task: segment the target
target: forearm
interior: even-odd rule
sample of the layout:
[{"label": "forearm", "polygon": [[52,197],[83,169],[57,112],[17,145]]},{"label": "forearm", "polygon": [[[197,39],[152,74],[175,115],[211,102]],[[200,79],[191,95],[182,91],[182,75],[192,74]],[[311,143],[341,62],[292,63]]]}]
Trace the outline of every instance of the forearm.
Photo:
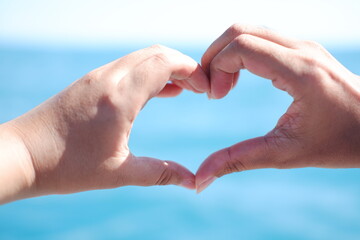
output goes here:
[{"label": "forearm", "polygon": [[35,186],[35,174],[30,155],[20,136],[15,132],[19,131],[10,123],[0,125],[0,204],[24,198],[31,197],[33,194]]}]

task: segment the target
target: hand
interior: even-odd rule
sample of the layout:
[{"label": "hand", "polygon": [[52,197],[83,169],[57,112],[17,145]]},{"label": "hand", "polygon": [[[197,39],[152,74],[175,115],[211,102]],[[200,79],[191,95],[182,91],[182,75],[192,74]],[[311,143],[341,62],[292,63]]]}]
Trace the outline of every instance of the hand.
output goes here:
[{"label": "hand", "polygon": [[[1,126],[4,143],[13,138],[19,147],[9,147],[14,151],[6,158],[2,158],[0,165],[10,161],[10,156],[17,154],[17,160],[12,174],[0,174],[1,186],[0,203],[20,198],[48,194],[60,194],[76,192],[94,189],[111,188],[128,185],[136,185],[143,186],[173,184],[195,189],[195,182],[194,175],[188,170],[179,164],[169,161],[162,161],[153,158],[133,156],[128,147],[128,141],[132,125],[138,113],[145,105],[148,100],[155,96],[170,97],[178,95],[183,88],[198,92],[209,92],[209,82],[205,74],[196,62],[190,58],[174,50],[159,46],[155,46],[135,52],[97,69],[93,71],[74,83],[62,92],[21,117]],[[13,182],[17,173],[20,185],[12,186],[10,190],[6,188],[7,182]]]},{"label": "hand", "polygon": [[201,191],[218,177],[234,172],[263,168],[291,168],[312,167],[339,168],[360,167],[360,78],[345,68],[320,45],[313,42],[290,39],[263,28],[249,26],[233,25],[208,48],[202,59],[202,66],[211,77],[211,98],[223,98],[236,83],[240,69],[246,69],[255,74],[264,78],[271,79],[274,86],[289,93],[295,99],[288,110],[279,120],[274,129],[264,136],[241,142],[212,154],[203,163],[196,174],[196,182],[197,190]]}]

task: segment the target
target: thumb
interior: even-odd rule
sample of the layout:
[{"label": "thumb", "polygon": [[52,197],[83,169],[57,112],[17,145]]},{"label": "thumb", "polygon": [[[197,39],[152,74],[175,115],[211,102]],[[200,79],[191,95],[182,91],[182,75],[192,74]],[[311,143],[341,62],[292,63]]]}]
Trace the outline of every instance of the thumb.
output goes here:
[{"label": "thumb", "polygon": [[276,166],[277,155],[275,148],[270,148],[266,137],[260,137],[244,141],[218,151],[209,156],[200,166],[196,174],[196,187],[198,194],[212,183],[217,178],[230,173],[262,168],[271,168]]},{"label": "thumb", "polygon": [[124,178],[123,181],[124,185],[148,186],[157,185],[176,185],[184,187],[190,189],[195,189],[195,177],[193,173],[183,166],[175,162],[169,161],[163,161],[158,159],[146,157],[138,157],[131,155],[123,164],[123,174]]}]

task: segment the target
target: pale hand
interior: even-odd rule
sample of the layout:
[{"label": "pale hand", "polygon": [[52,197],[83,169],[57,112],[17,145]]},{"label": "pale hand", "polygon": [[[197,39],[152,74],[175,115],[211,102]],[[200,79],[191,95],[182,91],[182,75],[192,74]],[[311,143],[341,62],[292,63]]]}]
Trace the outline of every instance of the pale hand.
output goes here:
[{"label": "pale hand", "polygon": [[0,126],[0,149],[2,154],[0,161],[0,203],[28,197],[50,194],[62,194],[95,189],[111,188],[129,185],[136,185],[143,186],[173,184],[195,189],[195,177],[189,170],[174,162],[145,157],[135,157],[128,148],[129,135],[134,121],[137,115],[149,99],[156,96],[169,97],[178,95],[183,88],[198,92],[208,92],[210,86],[206,75],[194,60],[176,51],[160,46],[154,46],[133,53],[92,71],[60,93],[26,114],[14,120]]}]

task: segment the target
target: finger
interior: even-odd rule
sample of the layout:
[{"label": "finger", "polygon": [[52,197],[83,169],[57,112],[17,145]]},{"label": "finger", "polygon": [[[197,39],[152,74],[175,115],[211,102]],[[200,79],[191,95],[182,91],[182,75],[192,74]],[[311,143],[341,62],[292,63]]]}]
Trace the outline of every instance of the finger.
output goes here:
[{"label": "finger", "polygon": [[293,95],[294,93],[293,89],[298,85],[298,81],[291,81],[291,79],[297,79],[294,74],[296,72],[290,68],[295,68],[294,64],[288,64],[294,61],[294,52],[282,46],[255,36],[244,34],[235,39],[214,57],[210,65],[211,87],[211,98],[222,98],[230,91],[234,80],[234,73],[235,73],[244,68],[257,75],[272,80],[275,86]]},{"label": "finger", "polygon": [[158,159],[146,157],[137,157],[133,156],[123,164],[124,169],[122,169],[123,181],[127,185],[147,186],[158,185],[176,185],[184,187],[190,189],[195,189],[195,179],[194,174],[180,164],[170,161],[162,161]]},{"label": "finger", "polygon": [[157,97],[173,97],[178,96],[182,91],[184,89],[174,84],[170,83],[167,83],[164,88],[158,93]]},{"label": "finger", "polygon": [[208,94],[209,98],[218,99],[222,98],[227,95],[229,91],[233,89],[235,85],[238,81],[238,76],[240,76],[233,73],[221,72],[211,78],[213,82],[211,84],[211,90]]},{"label": "finger", "polygon": [[184,89],[198,93],[200,92],[198,91],[187,81],[182,80],[178,80],[170,79],[171,82],[180,87]]},{"label": "finger", "polygon": [[197,69],[193,72],[193,75],[188,78],[190,79],[186,81],[196,90],[194,92],[202,93],[210,91],[210,82],[209,80],[205,81],[200,81],[197,79],[203,79],[203,74],[204,74],[203,70],[200,65],[197,65]]},{"label": "finger", "polygon": [[200,86],[209,86],[209,80],[199,65],[191,58],[177,51],[163,47],[162,46],[157,54],[151,56],[133,67],[127,77],[122,83],[122,88],[127,90],[123,93],[128,95],[130,99],[134,99],[133,101],[141,104],[141,108],[149,99],[157,95],[165,86],[170,79],[195,83],[195,82]]},{"label": "finger", "polygon": [[275,161],[279,158],[277,152],[269,147],[265,137],[259,137],[242,142],[214,153],[207,158],[200,166],[196,174],[196,188],[198,193],[202,191],[216,179],[226,174],[247,170],[263,168],[272,168],[277,166]]},{"label": "finger", "polygon": [[248,25],[234,24],[223,33],[219,38],[214,41],[206,51],[203,56],[201,62],[205,72],[209,72],[210,63],[215,56],[224,48],[229,44],[237,37],[243,34],[252,35],[270,41],[288,48],[296,48],[298,41],[290,38],[285,37],[275,32],[263,27],[255,26]]}]

